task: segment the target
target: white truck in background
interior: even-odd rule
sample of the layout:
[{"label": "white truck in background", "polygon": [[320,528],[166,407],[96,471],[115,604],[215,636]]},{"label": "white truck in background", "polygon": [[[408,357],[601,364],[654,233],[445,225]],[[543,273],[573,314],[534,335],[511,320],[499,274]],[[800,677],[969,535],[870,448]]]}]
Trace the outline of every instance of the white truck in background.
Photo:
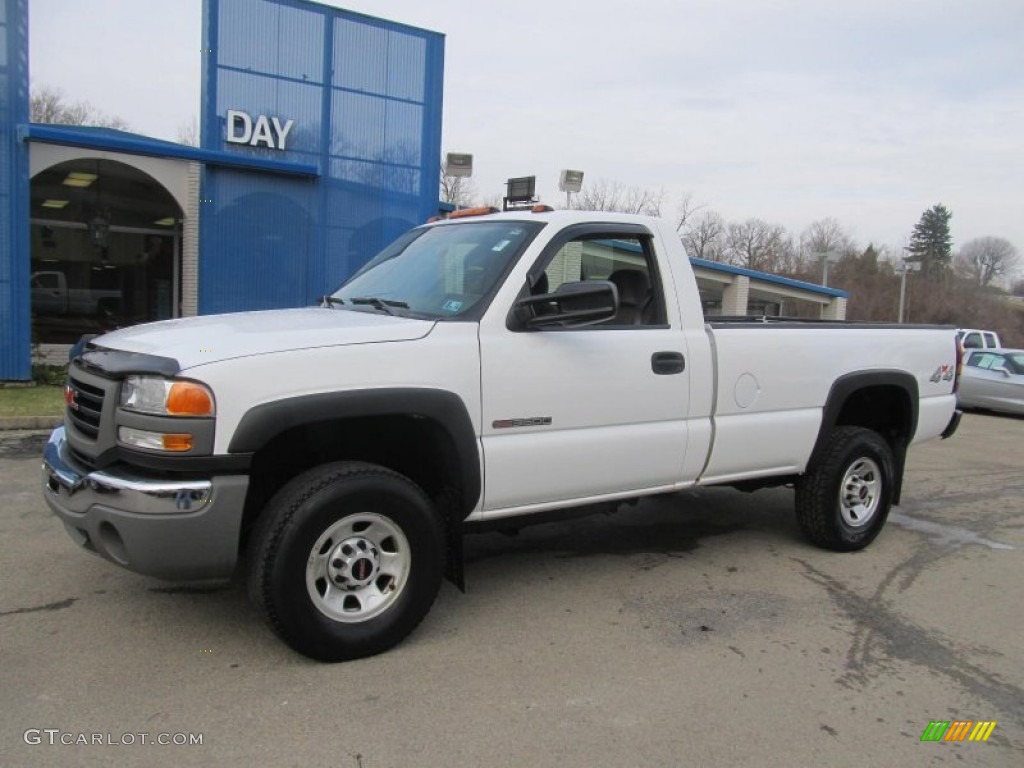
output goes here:
[{"label": "white truck in background", "polygon": [[1001,339],[994,331],[978,329],[957,329],[956,334],[957,339],[965,356],[975,350],[1002,349],[1002,344]]},{"label": "white truck in background", "polygon": [[31,275],[31,306],[33,312],[46,315],[71,315],[112,316],[120,311],[123,298],[121,291],[89,288],[70,288],[64,271],[37,271]]},{"label": "white truck in background", "polygon": [[294,649],[316,659],[336,661],[383,652],[409,634],[427,613],[445,573],[462,586],[461,537],[482,523],[520,525],[542,513],[712,485],[795,486],[796,516],[808,539],[838,552],[860,549],[875,539],[900,495],[906,451],[915,443],[953,434],[959,421],[954,398],[959,364],[954,328],[704,317],[694,273],[671,225],[644,216],[548,210],[508,212],[473,211],[415,229],[401,237],[315,307],[178,319],[120,330],[92,340],[70,366],[65,423],[51,437],[44,456],[43,495],[74,539],[87,549],[131,570],[170,579],[227,578],[244,561],[251,598],[275,632]]}]

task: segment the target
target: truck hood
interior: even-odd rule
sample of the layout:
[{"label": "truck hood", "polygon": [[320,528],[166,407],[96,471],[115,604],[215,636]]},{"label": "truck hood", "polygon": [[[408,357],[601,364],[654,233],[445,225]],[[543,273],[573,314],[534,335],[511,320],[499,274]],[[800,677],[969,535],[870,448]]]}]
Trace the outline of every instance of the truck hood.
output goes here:
[{"label": "truck hood", "polygon": [[435,322],[361,311],[311,307],[309,308],[233,313],[155,322],[115,331],[94,339],[93,343],[100,347],[176,359],[181,370],[195,366],[239,357],[321,347],[423,339],[432,329]]}]

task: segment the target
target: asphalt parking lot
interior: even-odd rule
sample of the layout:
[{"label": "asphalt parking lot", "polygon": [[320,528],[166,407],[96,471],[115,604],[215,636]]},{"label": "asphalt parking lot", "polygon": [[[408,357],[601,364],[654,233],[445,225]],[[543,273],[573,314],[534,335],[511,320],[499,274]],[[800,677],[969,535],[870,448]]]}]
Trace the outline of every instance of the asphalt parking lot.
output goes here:
[{"label": "asphalt parking lot", "polygon": [[[516,538],[491,532],[468,539],[468,593],[446,586],[424,624],[396,650],[371,659],[337,665],[316,664],[292,653],[258,622],[239,582],[220,588],[180,587],[125,572],[77,549],[44,505],[37,486],[42,433],[0,433],[0,765],[249,766],[759,766],[950,765],[1021,766],[1024,754],[1024,420],[969,413],[955,438],[918,447],[911,453],[903,502],[878,540],[865,552],[843,555],[816,550],[800,538],[785,488],[748,494],[722,489],[664,497],[616,513],[524,529]],[[930,721],[996,721],[987,743],[921,742]]]}]

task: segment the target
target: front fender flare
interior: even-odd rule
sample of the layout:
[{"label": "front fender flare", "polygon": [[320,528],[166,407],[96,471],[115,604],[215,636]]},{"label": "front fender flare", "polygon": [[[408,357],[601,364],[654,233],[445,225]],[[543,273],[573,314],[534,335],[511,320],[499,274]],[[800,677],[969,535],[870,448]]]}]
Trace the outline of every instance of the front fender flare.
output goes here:
[{"label": "front fender flare", "polygon": [[328,419],[361,418],[377,416],[409,416],[430,419],[440,426],[450,438],[456,455],[462,488],[462,516],[467,516],[474,508],[480,497],[482,485],[477,435],[465,404],[459,396],[449,391],[423,388],[382,388],[377,389],[321,393],[295,396],[255,406],[244,414],[229,444],[228,453],[254,453],[267,444],[276,436],[290,429]]}]

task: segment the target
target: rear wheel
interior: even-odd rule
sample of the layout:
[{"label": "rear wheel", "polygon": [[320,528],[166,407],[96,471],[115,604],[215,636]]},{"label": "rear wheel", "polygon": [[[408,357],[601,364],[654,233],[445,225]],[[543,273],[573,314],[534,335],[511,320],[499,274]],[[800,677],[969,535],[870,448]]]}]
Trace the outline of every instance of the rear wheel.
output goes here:
[{"label": "rear wheel", "polygon": [[250,598],[272,628],[294,650],[321,661],[339,661],[372,655],[389,649],[409,634],[429,611],[439,589],[444,560],[445,542],[441,521],[423,491],[410,480],[383,467],[357,462],[342,462],[314,468],[287,483],[268,504],[250,542],[249,586]]},{"label": "rear wheel", "polygon": [[842,426],[834,429],[820,458],[798,482],[796,488],[796,516],[803,533],[816,545],[836,551],[852,551],[862,549],[872,542],[884,525],[891,507],[894,478],[894,461],[890,445],[874,431],[858,427]]}]

